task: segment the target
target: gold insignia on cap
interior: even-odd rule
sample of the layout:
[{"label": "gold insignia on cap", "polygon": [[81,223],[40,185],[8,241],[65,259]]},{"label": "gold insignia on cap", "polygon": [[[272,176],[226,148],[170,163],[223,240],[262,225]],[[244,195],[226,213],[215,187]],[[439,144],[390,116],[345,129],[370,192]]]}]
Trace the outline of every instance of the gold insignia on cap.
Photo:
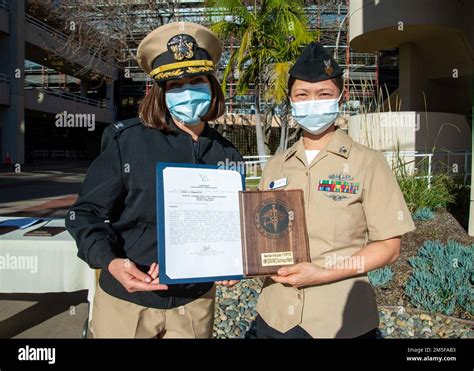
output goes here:
[{"label": "gold insignia on cap", "polygon": [[324,60],[325,67],[325,71],[328,76],[331,76],[333,72],[333,67],[331,65],[331,61],[330,59],[328,60]]},{"label": "gold insignia on cap", "polygon": [[196,43],[193,37],[189,35],[181,34],[182,35],[177,35],[173,37],[169,40],[167,44],[168,48],[172,53],[175,60],[180,61],[184,59],[190,59],[194,57],[194,51]]}]

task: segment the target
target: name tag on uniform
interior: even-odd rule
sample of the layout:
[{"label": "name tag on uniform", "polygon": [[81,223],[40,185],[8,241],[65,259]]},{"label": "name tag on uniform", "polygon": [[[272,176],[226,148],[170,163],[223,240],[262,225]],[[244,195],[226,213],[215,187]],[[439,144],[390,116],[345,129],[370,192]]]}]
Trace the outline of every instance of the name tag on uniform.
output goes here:
[{"label": "name tag on uniform", "polygon": [[273,181],[270,182],[268,187],[270,188],[268,189],[275,189],[285,187],[287,184],[287,178],[283,178]]}]

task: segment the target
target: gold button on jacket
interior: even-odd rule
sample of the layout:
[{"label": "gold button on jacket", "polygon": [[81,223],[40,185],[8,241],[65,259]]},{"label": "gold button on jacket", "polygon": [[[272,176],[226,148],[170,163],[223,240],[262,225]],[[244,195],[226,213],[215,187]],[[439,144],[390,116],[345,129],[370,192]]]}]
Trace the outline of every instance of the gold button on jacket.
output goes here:
[{"label": "gold button on jacket", "polygon": [[[259,190],[267,190],[272,181],[287,177],[287,184],[283,189],[300,189],[304,191],[305,208],[312,263],[322,267],[331,265],[356,253],[370,241],[384,240],[412,231],[415,227],[396,179],[382,153],[354,142],[342,129],[336,129],[325,148],[321,150],[311,164],[307,164],[305,150],[302,138],[289,149],[272,157],[265,167],[259,186]],[[277,283],[267,277],[258,301],[257,311],[268,325],[284,333],[298,324],[314,338],[352,338],[363,334],[378,326],[379,318],[374,293],[366,274],[323,285],[297,288]]]}]

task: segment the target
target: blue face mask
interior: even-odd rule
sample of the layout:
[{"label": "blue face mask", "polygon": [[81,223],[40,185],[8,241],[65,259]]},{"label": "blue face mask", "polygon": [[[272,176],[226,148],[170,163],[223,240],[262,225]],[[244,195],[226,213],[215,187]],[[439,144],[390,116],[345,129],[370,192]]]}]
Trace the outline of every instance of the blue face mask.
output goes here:
[{"label": "blue face mask", "polygon": [[180,87],[166,91],[165,96],[167,106],[172,116],[177,120],[189,126],[197,125],[201,121],[201,117],[205,115],[209,110],[212,96],[209,84],[205,83],[200,83],[195,85],[187,84]]},{"label": "blue face mask", "polygon": [[339,115],[339,98],[331,99],[315,100],[296,102],[292,102],[292,116],[303,129],[313,134],[320,134],[329,128]]}]

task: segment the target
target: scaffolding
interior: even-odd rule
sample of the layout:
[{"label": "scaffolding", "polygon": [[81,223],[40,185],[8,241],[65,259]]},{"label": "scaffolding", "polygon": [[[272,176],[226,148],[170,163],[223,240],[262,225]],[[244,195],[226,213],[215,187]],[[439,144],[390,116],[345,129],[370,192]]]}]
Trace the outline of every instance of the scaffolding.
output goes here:
[{"label": "scaffolding", "polygon": [[[354,111],[354,107],[362,105],[373,98],[373,89],[367,89],[367,86],[377,86],[377,55],[367,53],[355,53],[350,50],[348,28],[350,20],[348,15],[349,7],[349,0],[307,0],[302,2],[308,19],[308,28],[316,33],[318,41],[322,43],[335,58],[338,63],[344,70],[346,111]],[[149,31],[163,24],[173,21],[188,21],[208,25],[230,15],[219,9],[214,9],[206,7],[205,1],[187,1],[183,0],[151,2],[143,0],[135,0],[126,2],[125,10],[131,14],[124,16],[133,23],[127,27],[126,34],[127,47],[126,52],[130,55],[136,54],[136,48],[139,41],[144,38]],[[226,93],[228,97],[226,104],[228,113],[239,114],[253,114],[254,97],[251,86],[247,95],[241,96],[235,96],[235,88],[238,77],[231,74]],[[110,7],[117,6],[114,2],[100,2],[94,5],[93,10],[82,15],[88,22],[88,26],[95,29],[99,32],[106,33],[111,26]],[[127,69],[131,75],[130,84],[137,84],[138,89],[137,96],[148,93],[152,82],[139,68],[135,60],[131,59],[122,63],[122,67]],[[218,67],[217,76],[221,77],[232,50],[239,47],[238,40],[231,36],[228,40],[223,40],[224,52]],[[74,11],[74,6],[82,2],[65,1]],[[249,6],[255,6],[256,1],[242,1]],[[116,24],[118,28],[126,26]],[[134,102],[139,100],[134,98]]]}]

